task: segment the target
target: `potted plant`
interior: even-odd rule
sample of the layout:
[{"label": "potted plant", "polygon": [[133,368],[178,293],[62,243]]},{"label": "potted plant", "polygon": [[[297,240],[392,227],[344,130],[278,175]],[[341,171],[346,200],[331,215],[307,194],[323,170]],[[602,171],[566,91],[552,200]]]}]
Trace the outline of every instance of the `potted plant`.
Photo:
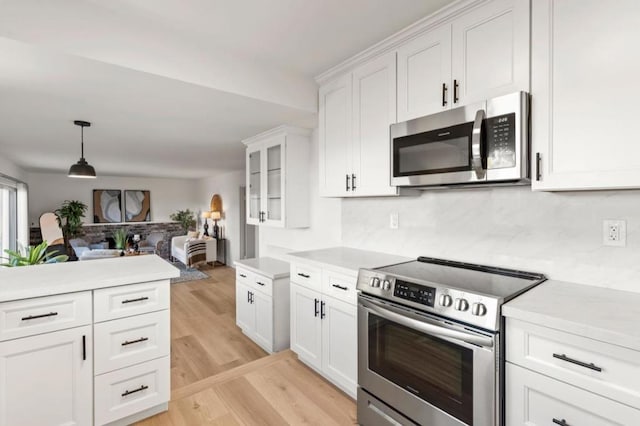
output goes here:
[{"label": "potted plant", "polygon": [[85,215],[88,206],[78,200],[65,200],[61,207],[55,210],[55,212],[58,217],[58,222],[62,228],[65,240],[69,240],[82,234],[82,219]]},{"label": "potted plant", "polygon": [[116,249],[123,250],[126,248],[127,236],[127,231],[123,228],[119,228],[113,232],[113,236],[115,243]]},{"label": "potted plant", "polygon": [[28,246],[23,252],[6,249],[5,252],[8,256],[1,259],[8,261],[6,263],[2,263],[0,266],[11,267],[27,266],[45,263],[51,263],[64,262],[68,260],[68,256],[63,254],[59,255],[55,252],[47,253],[48,243],[45,241],[36,246]]},{"label": "potted plant", "polygon": [[185,210],[180,210],[170,215],[171,220],[179,222],[183,229],[186,234],[190,229],[195,228],[196,224],[194,213],[187,209]]}]

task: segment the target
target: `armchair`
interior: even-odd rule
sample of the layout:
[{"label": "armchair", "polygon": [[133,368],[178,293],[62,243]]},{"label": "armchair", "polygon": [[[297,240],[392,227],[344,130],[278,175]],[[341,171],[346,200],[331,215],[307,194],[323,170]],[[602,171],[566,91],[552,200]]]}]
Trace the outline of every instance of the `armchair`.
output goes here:
[{"label": "armchair", "polygon": [[171,257],[178,260],[187,266],[191,266],[195,263],[189,257],[190,249],[189,251],[190,245],[199,243],[204,245],[206,248],[206,263],[210,263],[215,262],[217,255],[217,242],[214,238],[206,239],[196,239],[186,235],[182,236],[173,237],[171,241]]},{"label": "armchair", "polygon": [[139,243],[139,250],[142,252],[152,253],[156,254],[160,253],[164,238],[164,232],[151,232],[146,238]]}]

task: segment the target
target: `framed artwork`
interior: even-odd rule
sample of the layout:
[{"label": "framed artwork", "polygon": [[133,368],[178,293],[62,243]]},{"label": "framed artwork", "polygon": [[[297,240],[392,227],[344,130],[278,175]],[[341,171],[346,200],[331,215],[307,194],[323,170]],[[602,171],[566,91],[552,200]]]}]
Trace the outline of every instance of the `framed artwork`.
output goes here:
[{"label": "framed artwork", "polygon": [[125,222],[147,222],[151,220],[150,213],[150,191],[146,190],[125,190],[124,192],[125,204]]},{"label": "framed artwork", "polygon": [[122,213],[121,190],[115,190],[99,189],[97,190],[93,190],[93,201],[94,223],[118,223],[122,222]]}]

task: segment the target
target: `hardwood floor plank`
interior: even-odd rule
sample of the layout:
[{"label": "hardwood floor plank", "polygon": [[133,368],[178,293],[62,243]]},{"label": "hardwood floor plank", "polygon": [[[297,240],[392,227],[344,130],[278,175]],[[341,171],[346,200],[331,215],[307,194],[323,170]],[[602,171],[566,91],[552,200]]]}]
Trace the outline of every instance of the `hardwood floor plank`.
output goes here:
[{"label": "hardwood floor plank", "polygon": [[216,392],[221,398],[232,413],[246,425],[270,425],[279,426],[287,424],[285,420],[274,408],[244,377],[241,377],[215,387]]}]

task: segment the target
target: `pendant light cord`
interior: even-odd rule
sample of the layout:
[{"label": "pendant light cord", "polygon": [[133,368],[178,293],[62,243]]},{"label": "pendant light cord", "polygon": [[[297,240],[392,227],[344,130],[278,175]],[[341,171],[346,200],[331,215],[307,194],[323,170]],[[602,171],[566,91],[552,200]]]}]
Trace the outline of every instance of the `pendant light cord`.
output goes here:
[{"label": "pendant light cord", "polygon": [[81,126],[81,158],[84,158],[84,149],[83,134],[84,126]]}]

